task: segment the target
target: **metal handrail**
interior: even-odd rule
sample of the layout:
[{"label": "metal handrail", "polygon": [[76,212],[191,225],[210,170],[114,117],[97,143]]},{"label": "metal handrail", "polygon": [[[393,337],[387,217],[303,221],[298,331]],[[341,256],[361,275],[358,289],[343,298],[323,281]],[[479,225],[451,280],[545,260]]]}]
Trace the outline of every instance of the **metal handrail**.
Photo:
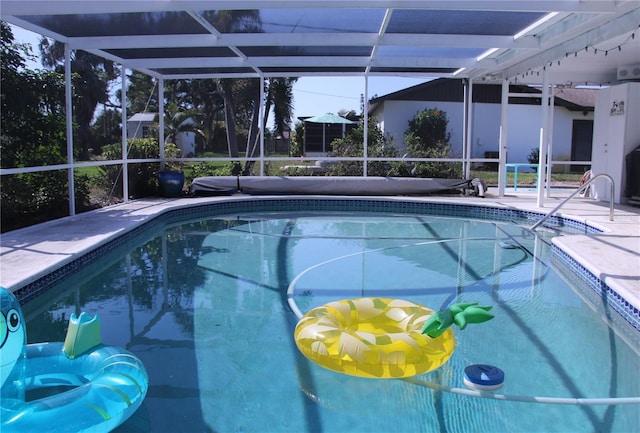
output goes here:
[{"label": "metal handrail", "polygon": [[614,207],[615,184],[613,179],[609,174],[601,173],[594,176],[586,182],[577,190],[569,196],[548,213],[541,218],[540,220],[530,227],[530,230],[534,230],[572,198],[583,191],[587,189],[590,184],[600,177],[605,177],[609,179],[611,187],[610,204],[610,210],[609,221],[613,221]]}]

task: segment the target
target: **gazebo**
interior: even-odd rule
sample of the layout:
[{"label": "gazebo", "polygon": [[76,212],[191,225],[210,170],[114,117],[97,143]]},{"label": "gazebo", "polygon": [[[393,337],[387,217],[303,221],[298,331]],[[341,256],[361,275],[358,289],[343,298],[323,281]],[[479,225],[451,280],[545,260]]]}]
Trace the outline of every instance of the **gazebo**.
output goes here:
[{"label": "gazebo", "polygon": [[[304,119],[305,123],[321,125],[321,136],[317,137],[309,133],[315,130],[312,126],[305,127],[305,153],[312,151],[319,151],[325,155],[328,149],[327,145],[335,138],[344,138],[346,131],[346,125],[354,125],[359,123],[333,113],[326,113],[324,114]],[[317,145],[319,139],[320,146]]]}]

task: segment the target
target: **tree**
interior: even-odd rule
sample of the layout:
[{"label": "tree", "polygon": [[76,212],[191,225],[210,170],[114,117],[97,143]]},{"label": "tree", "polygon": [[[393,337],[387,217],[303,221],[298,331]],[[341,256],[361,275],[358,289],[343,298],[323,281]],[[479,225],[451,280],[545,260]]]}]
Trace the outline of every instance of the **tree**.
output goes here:
[{"label": "tree", "polygon": [[224,103],[224,109],[227,138],[228,150],[229,157],[239,157],[239,152],[236,131],[235,101],[233,97],[233,83],[231,79],[221,79],[219,83],[222,90],[222,95]]},{"label": "tree", "polygon": [[[127,94],[127,112],[131,115],[136,113],[151,112],[157,113],[159,108],[157,84],[154,78],[146,74],[133,70],[128,79]],[[121,92],[117,91],[117,99],[121,102]]]},{"label": "tree", "polygon": [[66,154],[64,103],[64,81],[59,74],[43,71],[33,71],[25,69],[25,60],[23,56],[30,56],[30,48],[22,44],[15,44],[12,32],[8,25],[2,22],[2,52],[1,73],[2,79],[1,94],[2,148],[2,168],[30,166],[64,163]]},{"label": "tree", "polygon": [[[292,86],[298,78],[272,78],[265,81],[265,102],[264,117],[262,127],[262,131],[266,131],[270,113],[273,107],[274,117],[275,134],[282,136],[290,127],[293,110],[293,97]],[[257,125],[259,118],[259,108],[260,96],[259,92],[253,102],[253,114],[250,132],[248,139],[246,153],[246,158],[251,158],[255,156],[258,147],[259,137]],[[254,162],[252,161],[247,161],[243,170],[244,175],[249,175]]]},{"label": "tree", "polygon": [[[54,165],[66,162],[66,147],[64,97],[64,77],[53,71],[33,71],[26,68],[25,58],[32,56],[30,46],[15,43],[10,27],[0,22],[1,52],[0,73],[2,80],[0,91],[0,151],[2,168]],[[2,232],[39,222],[67,215],[68,203],[68,183],[66,170],[44,171],[3,176],[0,186]],[[77,210],[84,210],[90,207],[86,180],[76,176]]]},{"label": "tree", "polygon": [[[210,10],[204,12],[202,17],[214,26],[220,33],[254,33],[259,31],[261,27],[260,14],[259,10]],[[236,100],[233,94],[239,90],[238,84],[248,80],[220,79],[216,83],[221,93],[224,104],[225,121],[226,125],[228,148],[229,157],[239,157],[239,151],[236,131],[237,117]]]},{"label": "tree", "polygon": [[[436,108],[430,108],[417,113],[408,123],[408,128],[405,134],[405,141],[407,145],[407,156],[414,158],[451,158],[450,139],[450,134],[447,129],[448,125],[448,120],[445,112]],[[457,178],[461,177],[461,167],[456,164],[445,162],[418,162],[413,164],[410,172],[412,176],[421,177]]]},{"label": "tree", "polygon": [[[115,64],[111,61],[81,50],[76,50],[72,55],[71,67],[72,75],[72,82],[75,93],[73,100],[73,119],[77,127],[74,135],[74,142],[78,156],[82,160],[89,160],[89,149],[92,145],[91,122],[93,118],[98,104],[107,102],[109,98],[109,91],[110,83],[118,76]],[[64,44],[57,41],[53,42],[46,38],[42,38],[40,44],[43,65],[60,73],[64,73]]]},{"label": "tree", "polygon": [[217,81],[213,79],[201,79],[192,81],[191,89],[194,108],[199,114],[205,141],[204,145],[204,149],[213,149],[216,129],[216,122],[224,110],[224,102]]},{"label": "tree", "polygon": [[273,78],[268,81],[268,89],[266,93],[265,128],[272,105],[274,116],[274,127],[275,133],[282,136],[286,130],[290,128],[294,106],[293,103],[293,93],[292,91],[293,85],[297,80],[297,78]]},{"label": "tree", "polygon": [[93,154],[100,155],[104,146],[115,143],[120,143],[122,140],[122,130],[121,126],[122,122],[122,113],[118,110],[110,109],[106,108],[97,117],[95,121],[92,125],[93,147]]}]

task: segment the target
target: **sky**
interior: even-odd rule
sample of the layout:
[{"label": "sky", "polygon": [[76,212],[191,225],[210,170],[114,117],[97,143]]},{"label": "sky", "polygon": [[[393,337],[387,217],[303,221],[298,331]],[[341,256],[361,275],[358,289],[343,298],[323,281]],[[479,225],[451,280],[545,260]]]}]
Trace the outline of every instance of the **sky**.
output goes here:
[{"label": "sky", "polygon": [[[320,115],[331,112],[336,114],[342,110],[360,112],[361,96],[365,94],[365,81],[363,77],[332,77],[300,77],[293,86],[294,106],[294,124],[298,117],[308,117]],[[381,96],[422,83],[429,80],[416,78],[400,77],[370,77],[368,95],[369,99],[375,96]],[[40,35],[12,25],[13,32],[16,42],[28,43],[32,45],[32,51],[37,55]],[[38,62],[27,64],[30,69],[41,69],[42,65]]]},{"label": "sky", "polygon": [[[341,110],[354,111],[360,114],[361,96],[365,94],[365,81],[363,77],[300,77],[293,87],[295,117],[321,115],[329,112],[337,114]],[[368,82],[369,87],[367,95],[369,99],[375,96],[381,96],[422,83],[429,80],[423,79],[400,77],[369,77]]]}]

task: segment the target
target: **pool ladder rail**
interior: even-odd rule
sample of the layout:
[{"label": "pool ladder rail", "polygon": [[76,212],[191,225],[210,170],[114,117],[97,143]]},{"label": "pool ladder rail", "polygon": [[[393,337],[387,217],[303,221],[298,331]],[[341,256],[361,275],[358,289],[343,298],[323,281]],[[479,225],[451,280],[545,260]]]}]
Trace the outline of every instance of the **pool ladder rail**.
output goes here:
[{"label": "pool ladder rail", "polygon": [[614,207],[615,184],[613,178],[609,175],[605,173],[601,173],[592,177],[582,185],[578,189],[559,204],[553,209],[545,215],[533,225],[530,228],[530,230],[535,230],[539,226],[546,220],[556,212],[565,204],[571,199],[575,196],[586,190],[597,178],[604,177],[609,179],[611,191],[610,192],[610,202],[609,221],[613,221]]}]

